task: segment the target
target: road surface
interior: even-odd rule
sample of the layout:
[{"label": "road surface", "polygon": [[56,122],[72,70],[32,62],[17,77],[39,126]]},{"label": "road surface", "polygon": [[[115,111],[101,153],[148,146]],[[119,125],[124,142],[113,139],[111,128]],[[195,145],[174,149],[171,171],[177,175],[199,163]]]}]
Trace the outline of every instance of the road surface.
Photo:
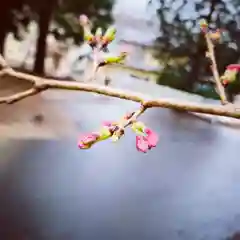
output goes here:
[{"label": "road surface", "polygon": [[[162,109],[151,109],[141,118],[147,125],[159,133],[160,139],[159,145],[147,154],[143,154],[136,151],[134,134],[129,130],[123,138],[116,144],[108,141],[97,144],[90,150],[79,150],[76,144],[79,133],[95,130],[103,120],[116,120],[127,111],[136,109],[137,104],[90,94],[69,92],[54,92],[46,97],[62,105],[62,110],[78,125],[78,132],[71,139],[53,140],[31,140],[3,141],[0,145],[1,159],[0,178],[0,240],[125,240],[129,239],[134,240],[216,240],[225,239],[240,230],[240,160],[239,156],[240,136],[240,131],[208,123],[191,116]],[[121,86],[127,86],[130,82],[121,82]]]}]

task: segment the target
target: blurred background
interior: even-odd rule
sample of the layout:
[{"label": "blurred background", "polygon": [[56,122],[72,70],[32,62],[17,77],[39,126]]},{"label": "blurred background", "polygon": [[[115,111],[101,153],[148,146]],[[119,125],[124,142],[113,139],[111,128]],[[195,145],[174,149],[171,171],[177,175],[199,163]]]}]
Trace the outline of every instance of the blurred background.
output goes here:
[{"label": "blurred background", "polygon": [[[198,114],[193,114],[165,109],[150,109],[141,118],[146,124],[160,135],[160,144],[147,154],[140,154],[135,150],[135,135],[130,131],[115,145],[108,142],[99,143],[90,150],[82,151],[77,148],[77,140],[80,134],[97,130],[104,120],[117,120],[129,111],[135,110],[139,104],[89,93],[57,90],[50,90],[11,105],[0,105],[0,240],[93,240],[97,239],[114,240],[130,239],[163,240],[202,240],[239,239],[240,223],[240,172],[239,151],[240,137],[239,122],[228,118]],[[123,49],[129,49],[129,56],[125,64],[120,66],[116,65],[104,68],[97,76],[95,84],[104,85],[106,78],[110,80],[110,86],[139,92],[155,98],[161,97],[200,103],[220,104],[213,83],[208,61],[205,56],[206,46],[198,25],[199,19],[206,18],[210,23],[211,28],[223,29],[221,41],[216,47],[216,56],[220,73],[222,73],[227,65],[240,62],[240,4],[239,0],[101,0],[22,0],[9,0],[2,3],[0,10],[0,51],[12,68],[41,76],[51,77],[73,81],[86,82],[92,67],[91,49],[83,42],[83,33],[78,21],[79,14],[86,14],[92,20],[94,28],[115,25],[117,29],[116,41],[110,45],[110,53],[117,54]],[[1,76],[0,81],[0,96],[4,96],[31,88],[31,83],[11,77]],[[239,76],[237,80],[229,85],[226,90],[230,101],[240,105],[240,83]]]},{"label": "blurred background", "polygon": [[[117,40],[111,47],[112,51],[126,45],[130,45],[132,52],[125,67],[132,75],[151,80],[163,85],[202,95],[214,99],[218,98],[211,81],[211,73],[208,61],[205,57],[205,44],[203,36],[199,32],[198,21],[204,17],[210,22],[213,29],[219,28],[223,30],[221,42],[217,47],[216,52],[220,73],[222,73],[227,65],[239,62],[239,2],[235,0],[223,1],[183,1],[177,0],[173,1],[143,0],[129,2],[108,0],[100,1],[63,1],[37,2],[27,1],[10,1],[2,7],[0,33],[0,49],[7,59],[13,66],[30,70],[38,74],[51,74],[60,77],[71,77],[80,79],[82,74],[87,72],[89,61],[90,49],[82,41],[82,30],[78,21],[79,14],[83,13],[89,16],[95,28],[99,26],[105,28],[112,23],[118,28]],[[235,95],[239,93],[239,80],[228,87],[229,98],[233,101]]]}]

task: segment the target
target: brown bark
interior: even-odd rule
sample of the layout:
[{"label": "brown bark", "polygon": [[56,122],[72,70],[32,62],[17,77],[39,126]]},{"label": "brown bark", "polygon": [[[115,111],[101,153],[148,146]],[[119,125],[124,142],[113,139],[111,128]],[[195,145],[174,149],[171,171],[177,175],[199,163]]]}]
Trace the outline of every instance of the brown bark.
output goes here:
[{"label": "brown bark", "polygon": [[0,9],[0,14],[1,18],[0,25],[0,54],[3,55],[4,51],[5,39],[8,27],[9,17],[9,6],[7,4],[3,4]]},{"label": "brown bark", "polygon": [[46,47],[47,49],[46,39],[49,31],[49,27],[52,17],[52,13],[53,13],[56,2],[55,0],[49,0],[48,4],[41,6],[39,12],[39,35],[37,43],[35,61],[34,68],[34,72],[39,75],[43,75],[44,73],[44,62],[46,54]]}]

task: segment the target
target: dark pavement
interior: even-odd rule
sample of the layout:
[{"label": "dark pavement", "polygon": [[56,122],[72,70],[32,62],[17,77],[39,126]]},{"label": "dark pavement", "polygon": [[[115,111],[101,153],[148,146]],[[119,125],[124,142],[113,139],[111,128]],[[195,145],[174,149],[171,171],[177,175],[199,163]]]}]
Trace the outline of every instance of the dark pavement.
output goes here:
[{"label": "dark pavement", "polygon": [[0,240],[128,240],[215,240],[226,239],[240,229],[240,159],[239,155],[240,139],[240,131],[208,123],[191,116],[162,109],[151,109],[141,118],[145,123],[159,133],[160,139],[159,145],[147,154],[139,153],[135,148],[135,141],[134,134],[129,130],[126,135],[116,144],[109,141],[99,143],[89,150],[78,150],[77,145],[77,136],[82,132],[96,130],[103,120],[116,120],[126,112],[136,109],[137,104],[108,98],[76,93],[71,93],[72,97],[62,103],[63,109],[79,126],[79,132],[71,139],[52,141],[29,140],[25,141],[11,141],[0,144]]}]

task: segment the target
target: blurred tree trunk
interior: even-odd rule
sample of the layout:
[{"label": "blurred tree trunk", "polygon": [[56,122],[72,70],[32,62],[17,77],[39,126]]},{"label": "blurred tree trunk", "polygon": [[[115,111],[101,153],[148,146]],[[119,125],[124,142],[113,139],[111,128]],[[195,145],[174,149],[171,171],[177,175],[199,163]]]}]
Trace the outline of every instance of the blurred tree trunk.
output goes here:
[{"label": "blurred tree trunk", "polygon": [[8,27],[9,10],[9,6],[5,3],[6,4],[2,4],[2,6],[0,8],[0,14],[1,18],[0,25],[0,54],[2,54],[3,56],[4,51],[5,39]]},{"label": "blurred tree trunk", "polygon": [[49,0],[48,4],[43,5],[39,10],[38,15],[39,13],[39,24],[38,22],[39,33],[38,42],[37,40],[36,54],[34,68],[34,72],[40,75],[44,75],[44,62],[46,54],[46,46],[47,48],[46,40],[49,30],[49,26],[51,22],[52,18],[52,16],[56,2],[56,0]]},{"label": "blurred tree trunk", "polygon": [[3,56],[4,50],[4,46],[5,40],[6,32],[3,25],[5,24],[1,24],[5,21],[1,22],[3,21],[0,21],[0,54],[2,54]]}]

